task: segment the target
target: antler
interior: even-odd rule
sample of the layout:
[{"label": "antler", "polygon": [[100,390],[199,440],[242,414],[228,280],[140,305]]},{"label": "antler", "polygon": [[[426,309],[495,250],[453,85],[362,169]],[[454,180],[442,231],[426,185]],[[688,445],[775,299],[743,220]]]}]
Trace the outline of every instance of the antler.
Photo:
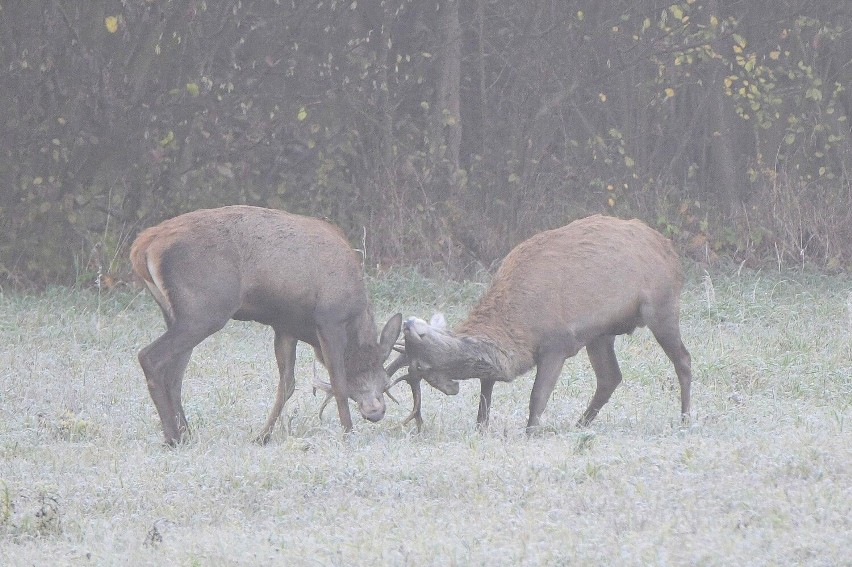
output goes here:
[{"label": "antler", "polygon": [[330,383],[320,380],[317,374],[316,362],[314,360],[313,369],[313,394],[316,395],[317,390],[321,390],[325,392],[326,396],[319,409],[319,418],[322,419],[322,415],[325,408],[333,397],[333,391]]},{"label": "antler", "polygon": [[[411,387],[413,402],[413,408],[410,414],[403,420],[402,425],[405,425],[414,419],[416,423],[418,432],[420,432],[422,427],[421,405],[422,397],[420,384],[421,378],[413,376],[408,372],[392,382],[385,388],[385,392],[394,402],[399,403],[390,393],[390,390],[393,386],[402,381],[407,381]],[[393,349],[401,354],[388,366],[387,371],[388,377],[392,377],[400,368],[409,366],[410,361],[405,352],[404,342],[400,341],[394,345]]]},{"label": "antler", "polygon": [[400,356],[393,360],[387,368],[386,372],[389,378],[393,376],[399,369],[410,364],[409,359],[405,353],[404,344],[397,343],[392,349],[400,353]]},{"label": "antler", "polygon": [[418,433],[421,431],[423,420],[421,414],[421,407],[422,397],[420,383],[422,379],[407,373],[394,380],[386,389],[386,392],[395,385],[402,381],[407,381],[412,391],[413,404],[413,408],[409,415],[403,420],[402,425],[405,425],[414,419],[416,424]]}]

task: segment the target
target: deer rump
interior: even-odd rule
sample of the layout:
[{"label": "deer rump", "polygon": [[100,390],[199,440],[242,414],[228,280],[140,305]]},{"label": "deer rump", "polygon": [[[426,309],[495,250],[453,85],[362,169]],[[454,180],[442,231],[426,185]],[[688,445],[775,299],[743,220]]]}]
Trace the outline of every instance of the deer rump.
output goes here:
[{"label": "deer rump", "polygon": [[297,340],[311,345],[329,373],[331,383],[322,385],[336,400],[341,423],[346,431],[353,429],[347,399],[355,400],[364,418],[378,422],[386,412],[383,397],[388,378],[382,366],[399,334],[402,317],[399,313],[387,322],[378,341],[372,310],[363,279],[359,258],[337,228],[321,220],[247,205],[193,211],[142,231],[133,243],[130,254],[134,271],[144,282],[164,314],[167,332],[139,352],[139,360],[162,424],[166,442],[171,445],[181,442],[189,430],[181,401],[181,382],[193,348],[232,319],[256,321],[274,328],[274,349],[279,371],[279,384],[273,409],[257,440],[267,442],[283,406],[295,389],[294,371]]},{"label": "deer rump", "polygon": [[431,323],[412,317],[403,323],[404,346],[401,355],[388,367],[390,375],[406,366],[408,372],[393,382],[408,381],[414,394],[414,408],[406,421],[413,419],[421,426],[419,381],[423,380],[448,395],[458,393],[458,380],[480,379],[481,391],[477,423],[487,427],[493,386],[497,381],[510,381],[536,366],[536,374],[531,394],[527,429],[537,426],[566,359],[586,347],[598,383],[591,401],[577,423],[583,427],[593,420],[623,378],[614,352],[614,337],[647,325],[673,364],[680,383],[682,420],[689,418],[691,358],[682,342],[679,324],[680,296],[683,278],[679,259],[667,239],[640,221],[595,215],[536,235],[518,245],[505,257],[488,290],[453,333],[442,327],[443,316],[434,317]]}]

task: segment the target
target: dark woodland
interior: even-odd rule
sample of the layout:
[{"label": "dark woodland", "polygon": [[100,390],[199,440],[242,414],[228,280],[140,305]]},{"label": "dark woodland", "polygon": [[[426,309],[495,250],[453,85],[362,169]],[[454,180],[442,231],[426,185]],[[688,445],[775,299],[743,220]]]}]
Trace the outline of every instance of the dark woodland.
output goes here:
[{"label": "dark woodland", "polygon": [[372,271],[407,265],[460,277],[490,267],[517,243],[534,233],[595,213],[642,219],[673,239],[679,250],[699,262],[752,266],[803,267],[832,271],[852,269],[852,3],[809,0],[558,1],[470,0],[257,0],[0,0],[0,283],[12,287],[120,282],[128,279],[127,247],[139,230],[188,210],[243,203],[327,218],[341,227]]}]

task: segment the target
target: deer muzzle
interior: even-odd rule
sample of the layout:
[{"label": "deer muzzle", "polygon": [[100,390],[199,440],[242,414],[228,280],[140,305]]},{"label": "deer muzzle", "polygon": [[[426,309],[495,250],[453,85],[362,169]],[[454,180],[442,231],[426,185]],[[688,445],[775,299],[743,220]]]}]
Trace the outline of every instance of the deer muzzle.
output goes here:
[{"label": "deer muzzle", "polygon": [[361,400],[357,402],[359,410],[363,417],[369,421],[374,422],[380,421],[384,416],[386,408],[383,396],[380,396]]}]

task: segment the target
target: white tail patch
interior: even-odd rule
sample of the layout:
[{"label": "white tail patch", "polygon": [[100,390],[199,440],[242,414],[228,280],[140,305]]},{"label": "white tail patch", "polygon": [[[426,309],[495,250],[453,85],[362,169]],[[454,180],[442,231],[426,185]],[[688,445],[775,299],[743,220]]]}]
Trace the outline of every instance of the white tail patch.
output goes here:
[{"label": "white tail patch", "polygon": [[159,269],[159,264],[155,262],[150,257],[146,259],[148,272],[152,281],[145,280],[146,285],[154,298],[168,316],[170,320],[174,320],[174,313],[172,305],[168,297],[166,288],[162,279]]}]

